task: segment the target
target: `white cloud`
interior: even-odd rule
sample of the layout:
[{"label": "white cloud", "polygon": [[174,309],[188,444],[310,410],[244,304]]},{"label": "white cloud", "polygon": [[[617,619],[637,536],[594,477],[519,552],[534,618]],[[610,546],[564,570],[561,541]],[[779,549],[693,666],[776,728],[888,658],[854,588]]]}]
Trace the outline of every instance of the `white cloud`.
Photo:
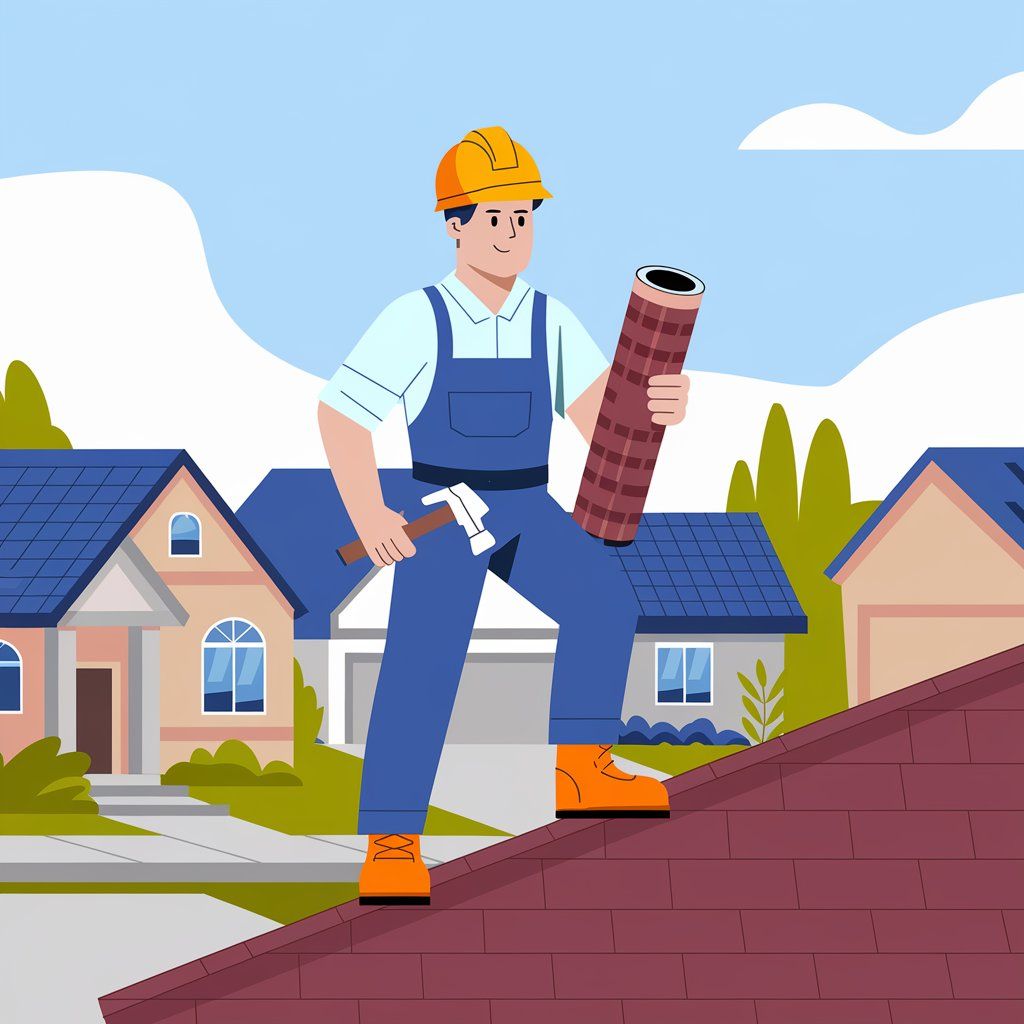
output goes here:
[{"label": "white cloud", "polygon": [[955,122],[935,132],[918,134],[901,131],[857,109],[840,104],[822,103],[803,105],[780,112],[760,124],[748,134],[738,148],[748,150],[1024,150],[1024,71],[1004,77],[985,89]]}]

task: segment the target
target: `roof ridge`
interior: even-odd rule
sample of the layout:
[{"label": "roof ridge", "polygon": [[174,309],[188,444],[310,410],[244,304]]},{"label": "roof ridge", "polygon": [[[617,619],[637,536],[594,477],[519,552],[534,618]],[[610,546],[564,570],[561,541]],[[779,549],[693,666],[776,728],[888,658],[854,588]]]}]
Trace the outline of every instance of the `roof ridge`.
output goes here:
[{"label": "roof ridge", "polygon": [[[938,694],[977,682],[1013,666],[1024,666],[1024,643],[1006,650],[847,709],[807,725],[774,740],[759,744],[669,779],[666,784],[672,796],[706,784],[881,717],[893,711],[912,706]],[[100,998],[139,1001],[156,997],[203,974],[214,974],[313,934],[366,915],[389,910],[387,906],[363,906],[353,900],[250,939],[109,994]],[[604,819],[561,819],[431,869],[432,889],[468,874],[513,858],[526,851],[574,833],[604,826]]]}]

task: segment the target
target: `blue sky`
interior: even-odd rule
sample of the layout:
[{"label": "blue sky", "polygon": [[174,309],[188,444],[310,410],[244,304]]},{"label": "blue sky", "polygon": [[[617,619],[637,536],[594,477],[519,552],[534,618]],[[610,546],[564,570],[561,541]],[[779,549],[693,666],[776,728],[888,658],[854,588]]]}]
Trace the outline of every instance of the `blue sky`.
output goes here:
[{"label": "blue sky", "polygon": [[305,369],[328,376],[375,315],[395,295],[437,280],[450,269],[451,251],[433,207],[433,172],[443,151],[473,127],[500,123],[532,150],[555,197],[538,212],[537,249],[526,279],[570,304],[608,353],[614,348],[634,267],[651,261],[678,265],[701,276],[708,286],[687,366],[802,383],[832,382],[904,327],[948,308],[1022,290],[1024,207],[1019,198],[1024,153],[761,153],[736,150],[757,123],[788,107],[810,102],[845,102],[908,131],[933,131],[953,121],[987,85],[1024,67],[1024,6],[1013,0],[977,0],[969,10],[951,0],[763,0],[611,4],[523,0],[488,11],[479,2],[352,4],[338,0],[3,0],[0,12],[0,176],[78,169],[128,170],[162,179],[180,192],[196,212],[216,288],[233,318],[262,345]]}]

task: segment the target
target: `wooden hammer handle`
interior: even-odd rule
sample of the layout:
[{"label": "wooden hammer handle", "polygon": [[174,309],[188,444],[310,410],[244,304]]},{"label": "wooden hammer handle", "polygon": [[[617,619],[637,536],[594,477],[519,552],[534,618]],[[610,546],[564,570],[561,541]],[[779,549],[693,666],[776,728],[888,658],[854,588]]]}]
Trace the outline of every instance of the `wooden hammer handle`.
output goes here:
[{"label": "wooden hammer handle", "polygon": [[[445,504],[406,524],[402,529],[410,539],[416,539],[447,524],[455,521],[455,515],[449,503]],[[366,557],[368,553],[361,540],[357,539],[337,549],[338,554],[344,564],[349,565],[362,558]]]}]

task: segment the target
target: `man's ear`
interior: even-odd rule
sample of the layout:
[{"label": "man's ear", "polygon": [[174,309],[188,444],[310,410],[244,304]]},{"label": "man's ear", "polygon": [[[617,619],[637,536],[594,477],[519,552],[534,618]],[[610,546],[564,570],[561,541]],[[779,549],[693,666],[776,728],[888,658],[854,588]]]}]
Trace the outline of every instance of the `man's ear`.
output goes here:
[{"label": "man's ear", "polygon": [[461,220],[457,217],[452,217],[446,220],[446,229],[449,236],[450,237],[458,240],[462,227]]}]

